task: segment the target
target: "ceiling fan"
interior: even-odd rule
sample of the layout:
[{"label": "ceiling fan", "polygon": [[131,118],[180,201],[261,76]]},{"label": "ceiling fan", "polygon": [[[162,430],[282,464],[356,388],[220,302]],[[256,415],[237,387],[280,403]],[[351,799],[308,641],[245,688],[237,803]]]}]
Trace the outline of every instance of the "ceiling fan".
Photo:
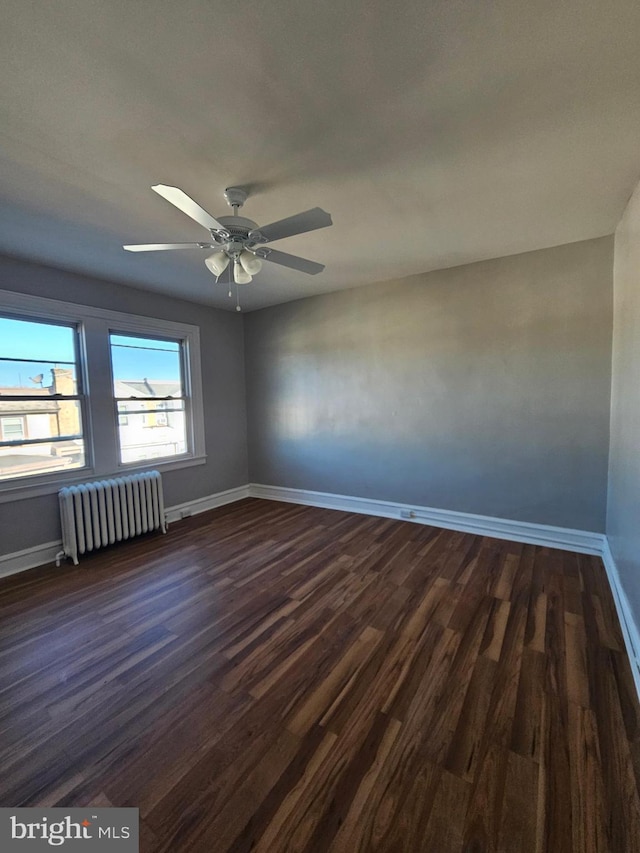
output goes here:
[{"label": "ceiling fan", "polygon": [[[238,215],[238,209],[242,207],[247,198],[247,193],[239,187],[230,187],[225,190],[224,196],[234,215],[214,218],[179,188],[159,184],[151,188],[210,232],[210,241],[202,242],[143,244],[123,245],[124,250],[135,252],[189,249],[216,249],[213,253],[205,259],[205,265],[219,279],[231,263],[234,282],[238,285],[250,283],[253,276],[260,271],[264,260],[312,275],[319,273],[325,268],[322,264],[276,250],[264,245],[281,239],[332,225],[331,215],[317,207],[287,218],[259,227],[254,221]],[[229,270],[229,283],[232,278]],[[237,310],[241,310],[238,301]]]}]

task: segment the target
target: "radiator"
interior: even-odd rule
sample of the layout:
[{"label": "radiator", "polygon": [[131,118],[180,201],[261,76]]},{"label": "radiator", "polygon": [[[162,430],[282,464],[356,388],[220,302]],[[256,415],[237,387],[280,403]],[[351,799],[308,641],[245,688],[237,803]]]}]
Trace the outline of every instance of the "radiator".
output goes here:
[{"label": "radiator", "polygon": [[56,556],[56,565],[60,565],[61,558],[65,556],[73,558],[74,565],[78,565],[78,555],[154,530],[161,529],[166,533],[166,526],[161,475],[156,470],[132,475],[63,488],[59,492],[59,497],[63,544],[63,550]]}]

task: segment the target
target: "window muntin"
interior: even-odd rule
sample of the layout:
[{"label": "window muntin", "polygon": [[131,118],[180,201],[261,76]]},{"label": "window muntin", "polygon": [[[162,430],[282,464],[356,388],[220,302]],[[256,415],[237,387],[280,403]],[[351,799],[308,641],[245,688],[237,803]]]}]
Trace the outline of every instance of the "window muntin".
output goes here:
[{"label": "window muntin", "polygon": [[179,340],[118,333],[111,331],[110,342],[114,398],[117,415],[120,464],[131,464],[149,459],[163,459],[181,456],[189,452],[188,435],[189,400],[185,390],[184,363],[185,359],[184,342]]},{"label": "window muntin", "polygon": [[21,479],[63,470],[82,468],[85,464],[85,444],[83,434],[83,397],[79,379],[79,367],[76,325],[32,320],[2,314],[0,318],[0,481]]}]

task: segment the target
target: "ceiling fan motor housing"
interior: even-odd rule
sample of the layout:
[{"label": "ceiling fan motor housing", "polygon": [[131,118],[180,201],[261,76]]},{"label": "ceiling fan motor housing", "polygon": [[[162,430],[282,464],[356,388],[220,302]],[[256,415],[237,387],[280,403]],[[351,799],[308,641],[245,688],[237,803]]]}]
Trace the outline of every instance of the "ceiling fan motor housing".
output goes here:
[{"label": "ceiling fan motor housing", "polygon": [[217,218],[218,220],[230,234],[233,234],[246,237],[250,231],[258,228],[257,223],[247,218],[240,216],[222,216]]},{"label": "ceiling fan motor housing", "polygon": [[[248,233],[257,228],[257,224],[253,221],[244,217],[236,216],[222,216],[218,220],[230,237],[222,239],[222,248],[231,255],[237,255],[249,246],[254,244],[254,240],[249,240]],[[212,236],[218,240],[222,238],[212,230]]]}]

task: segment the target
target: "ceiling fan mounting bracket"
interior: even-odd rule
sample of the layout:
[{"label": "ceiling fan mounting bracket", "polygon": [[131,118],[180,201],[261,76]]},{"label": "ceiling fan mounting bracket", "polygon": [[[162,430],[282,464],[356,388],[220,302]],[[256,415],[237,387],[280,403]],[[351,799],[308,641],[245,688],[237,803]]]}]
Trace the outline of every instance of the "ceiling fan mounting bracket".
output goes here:
[{"label": "ceiling fan mounting bracket", "polygon": [[248,196],[247,192],[240,188],[236,187],[227,187],[224,192],[224,196],[229,206],[231,206],[235,211],[243,206]]}]

